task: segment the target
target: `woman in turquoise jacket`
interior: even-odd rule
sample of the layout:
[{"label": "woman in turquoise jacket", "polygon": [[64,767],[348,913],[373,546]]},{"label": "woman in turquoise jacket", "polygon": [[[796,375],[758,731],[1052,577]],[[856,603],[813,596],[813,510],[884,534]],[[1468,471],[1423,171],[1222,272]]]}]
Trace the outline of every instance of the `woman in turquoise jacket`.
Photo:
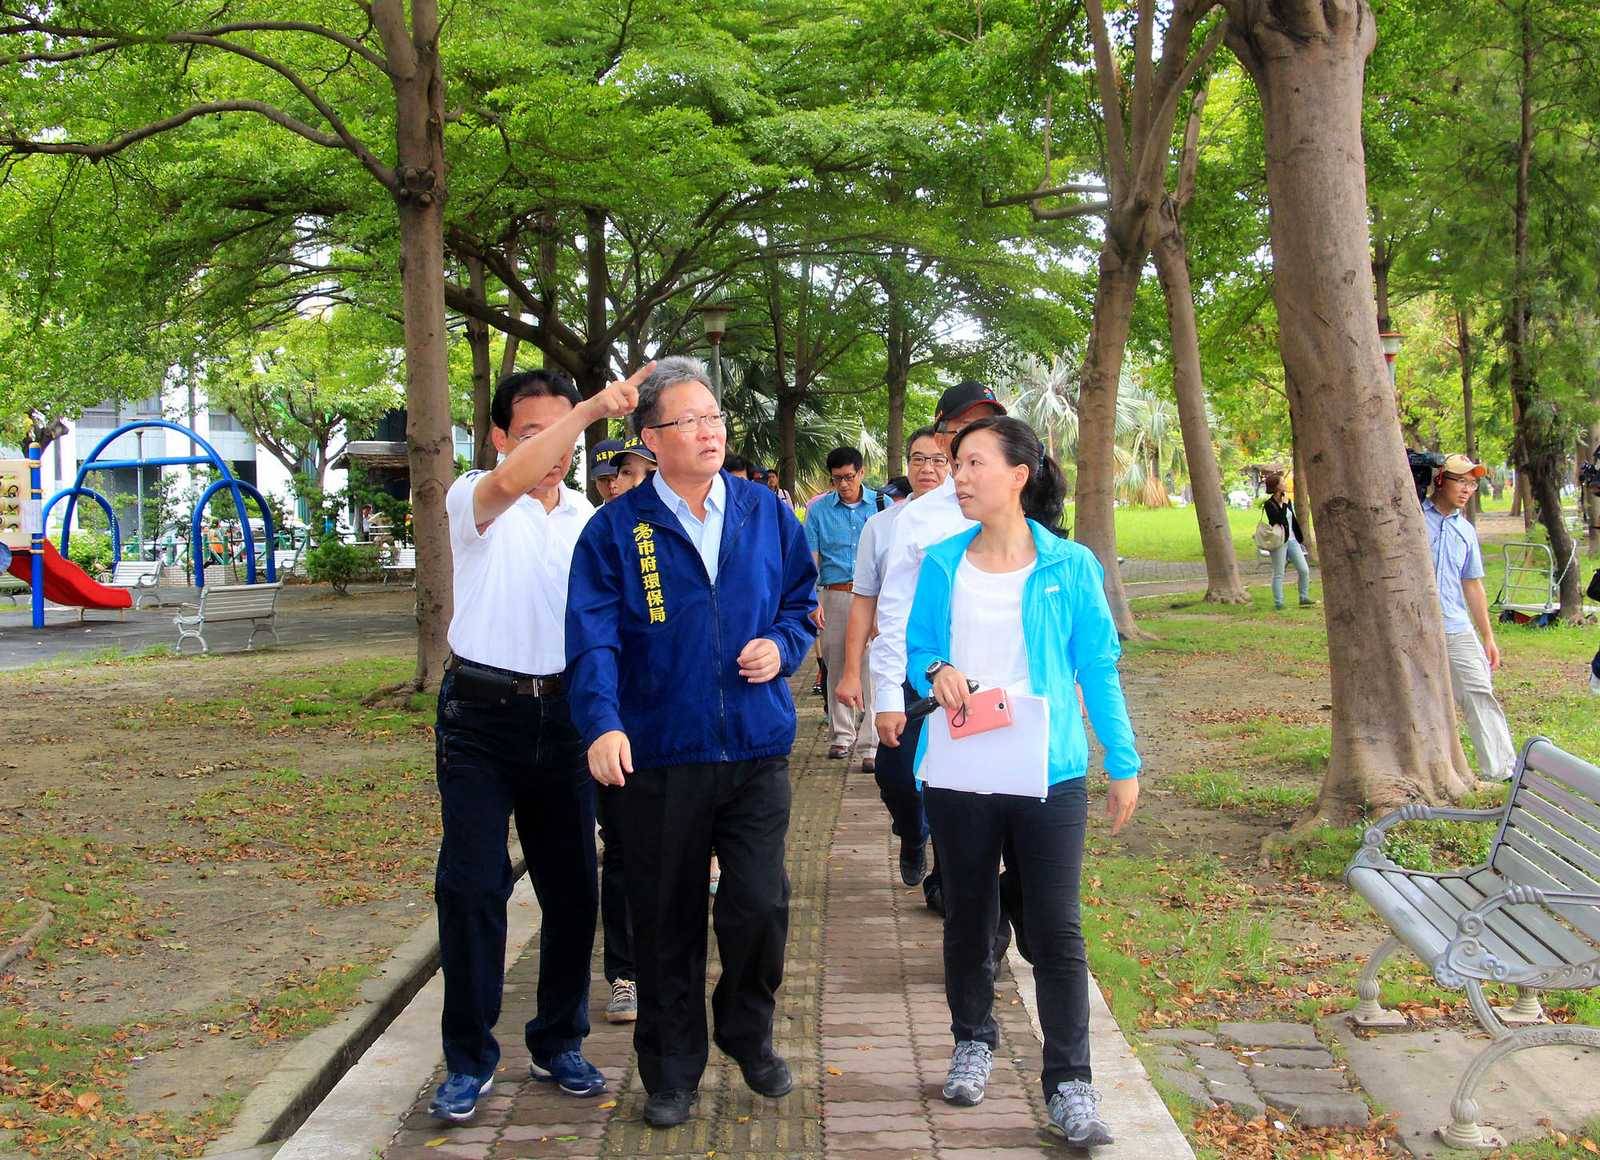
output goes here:
[{"label": "woman in turquoise jacket", "polygon": [[954,715],[968,703],[970,684],[1043,697],[1050,703],[1047,798],[925,787],[925,807],[945,877],[944,981],[956,1044],[943,1096],[953,1104],[970,1105],[982,1100],[998,1036],[992,1013],[995,964],[990,945],[999,910],[998,875],[1002,846],[1018,874],[1044,1034],[1043,1083],[1052,1129],[1077,1148],[1106,1144],[1113,1140],[1092,1085],[1088,1033],[1088,973],[1080,920],[1079,887],[1087,809],[1085,779],[1089,755],[1078,692],[1104,750],[1110,785],[1108,808],[1114,834],[1129,820],[1137,800],[1139,762],[1116,667],[1121,650],[1103,590],[1103,571],[1091,552],[1057,532],[1066,488],[1059,468],[1025,422],[997,416],[974,423],[957,436],[952,452],[957,495],[963,514],[980,526],[932,546],[924,557],[907,629],[908,672],[914,685]]}]

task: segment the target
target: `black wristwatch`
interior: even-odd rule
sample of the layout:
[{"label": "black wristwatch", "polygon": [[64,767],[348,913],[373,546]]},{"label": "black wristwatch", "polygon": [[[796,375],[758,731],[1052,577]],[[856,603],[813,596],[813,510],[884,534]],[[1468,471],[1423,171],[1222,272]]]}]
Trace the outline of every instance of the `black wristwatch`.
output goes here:
[{"label": "black wristwatch", "polygon": [[925,678],[930,685],[932,683],[939,671],[946,667],[950,667],[950,662],[943,660],[935,660],[925,670]]}]

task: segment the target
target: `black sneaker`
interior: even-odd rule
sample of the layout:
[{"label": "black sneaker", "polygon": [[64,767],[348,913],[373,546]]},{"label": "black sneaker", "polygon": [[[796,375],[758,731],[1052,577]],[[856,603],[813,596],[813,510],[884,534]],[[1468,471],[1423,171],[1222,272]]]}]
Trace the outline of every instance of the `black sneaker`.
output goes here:
[{"label": "black sneaker", "polygon": [[653,1128],[663,1129],[678,1126],[687,1120],[698,1095],[697,1091],[682,1089],[670,1089],[648,1095],[643,1112],[644,1121]]},{"label": "black sneaker", "polygon": [[927,872],[927,845],[925,840],[914,843],[902,838],[899,859],[899,868],[902,880],[906,886],[916,886],[922,882]]},{"label": "black sneaker", "polygon": [[942,919],[946,915],[943,901],[942,886],[936,885],[931,888],[925,890],[925,903],[928,909]]},{"label": "black sneaker", "polygon": [[757,1094],[775,1099],[787,1094],[792,1090],[793,1085],[791,1072],[785,1060],[770,1051],[763,1056],[750,1061],[739,1061],[740,1070],[748,1087]]}]

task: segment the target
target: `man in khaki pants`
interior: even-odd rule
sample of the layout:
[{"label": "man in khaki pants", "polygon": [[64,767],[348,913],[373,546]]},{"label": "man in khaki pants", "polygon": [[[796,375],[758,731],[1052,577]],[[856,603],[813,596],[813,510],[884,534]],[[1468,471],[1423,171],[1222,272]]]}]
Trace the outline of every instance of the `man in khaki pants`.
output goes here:
[{"label": "man in khaki pants", "polygon": [[1500,654],[1494,635],[1482,579],[1485,572],[1475,527],[1461,514],[1486,470],[1463,454],[1450,455],[1434,477],[1432,494],[1424,509],[1446,637],[1453,693],[1476,751],[1480,777],[1489,781],[1506,781],[1514,771],[1516,752],[1503,710],[1495,697],[1491,673],[1500,665]]},{"label": "man in khaki pants", "polygon": [[845,671],[844,655],[855,561],[862,530],[869,518],[887,505],[887,500],[863,485],[863,460],[857,448],[839,447],[830,452],[826,461],[834,491],[808,506],[804,525],[807,541],[818,566],[819,618],[823,659],[828,671],[827,696],[831,734],[829,758],[848,759],[853,748],[860,757],[864,770],[873,771],[877,740],[873,726],[873,706],[869,689],[864,716],[835,696],[835,686]]}]

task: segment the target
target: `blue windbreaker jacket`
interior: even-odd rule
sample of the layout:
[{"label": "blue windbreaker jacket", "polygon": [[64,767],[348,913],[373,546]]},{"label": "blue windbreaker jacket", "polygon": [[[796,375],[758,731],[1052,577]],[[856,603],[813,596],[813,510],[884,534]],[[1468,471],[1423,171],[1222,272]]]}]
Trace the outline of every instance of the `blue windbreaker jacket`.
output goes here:
[{"label": "blue windbreaker jacket", "polygon": [[[1032,691],[1050,701],[1049,780],[1052,784],[1084,776],[1088,762],[1088,744],[1076,692],[1079,687],[1094,730],[1104,749],[1106,770],[1113,780],[1135,776],[1141,768],[1117,670],[1121,647],[1104,593],[1103,569],[1090,549],[1056,535],[1030,520],[1038,560],[1024,587],[1021,610]],[[951,595],[958,564],[980,529],[975,527],[931,546],[924,556],[907,628],[908,676],[920,695],[927,696],[930,686],[924,672],[934,660],[950,660]],[[928,733],[924,729],[916,761],[920,764]]]},{"label": "blue windbreaker jacket", "polygon": [[[635,768],[750,760],[790,753],[796,732],[796,710],[785,679],[803,663],[816,633],[808,617],[816,606],[816,570],[798,519],[766,487],[723,473],[727,498],[716,585],[712,585],[697,550],[652,486],[639,486],[601,508],[587,524],[575,549],[567,599],[566,638],[571,714],[586,747],[607,730],[623,730],[629,739]],[[740,677],[737,656],[756,637],[772,638],[781,653],[781,677],[753,686]]]}]

